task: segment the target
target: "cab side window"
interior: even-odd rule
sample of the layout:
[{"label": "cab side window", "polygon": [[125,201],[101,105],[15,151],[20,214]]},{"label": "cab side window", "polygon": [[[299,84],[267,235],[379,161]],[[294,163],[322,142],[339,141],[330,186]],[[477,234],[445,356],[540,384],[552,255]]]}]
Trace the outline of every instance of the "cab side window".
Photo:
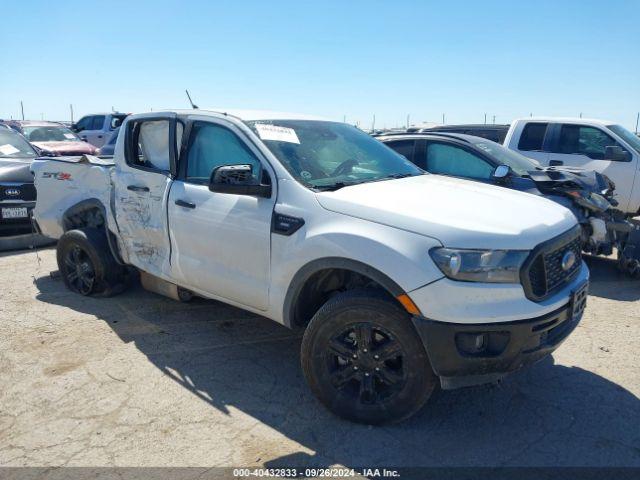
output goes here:
[{"label": "cab side window", "polygon": [[92,122],[93,117],[83,117],[83,118],[79,120],[76,124],[76,130],[79,132],[85,130],[87,130],[91,128]]},{"label": "cab side window", "polygon": [[607,146],[620,146],[614,139],[604,132],[596,128],[587,126],[575,125],[562,125],[558,143],[555,153],[584,155],[593,159],[605,159],[605,150]]},{"label": "cab side window", "polygon": [[104,124],[105,118],[105,116],[101,115],[103,116],[94,116],[93,119],[92,124],[86,129],[95,130],[102,130]]},{"label": "cab side window", "polygon": [[518,150],[523,151],[543,151],[543,145],[548,126],[548,123],[527,123],[523,129],[518,145]]},{"label": "cab side window", "polygon": [[480,157],[462,148],[451,145],[440,143],[428,143],[426,150],[426,170],[431,173],[485,180],[491,179],[494,168],[493,166]]},{"label": "cab side window", "polygon": [[170,171],[170,152],[169,148],[170,130],[170,120],[148,120],[136,122],[130,127],[131,141],[127,153],[127,163],[132,166],[137,167],[141,167],[166,172]]},{"label": "cab side window", "polygon": [[384,143],[391,148],[397,153],[403,156],[408,160],[415,163],[414,160],[414,152],[415,140],[397,140]]},{"label": "cab side window", "polygon": [[210,123],[196,122],[192,128],[186,156],[187,162],[186,181],[191,183],[208,184],[212,173],[215,168],[226,165],[244,164],[253,165],[253,175],[256,182],[260,178],[261,168],[260,162],[243,141],[232,131],[222,126]]}]

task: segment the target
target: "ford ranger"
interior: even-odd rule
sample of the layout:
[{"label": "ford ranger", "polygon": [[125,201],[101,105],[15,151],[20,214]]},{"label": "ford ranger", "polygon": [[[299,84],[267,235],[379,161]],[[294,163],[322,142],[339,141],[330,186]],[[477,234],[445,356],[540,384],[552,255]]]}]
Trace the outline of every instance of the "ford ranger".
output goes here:
[{"label": "ford ranger", "polygon": [[427,173],[355,127],[310,116],[268,112],[190,110],[132,115],[126,118],[117,140],[113,160],[87,156],[36,160],[32,165],[38,197],[35,213],[36,228],[58,240],[57,258],[62,277],[69,289],[83,295],[107,295],[119,292],[128,270],[137,269],[146,288],[181,300],[193,295],[219,300],[259,314],[292,328],[304,328],[301,352],[302,370],[314,394],[333,412],[348,419],[371,424],[402,420],[422,408],[438,384],[447,389],[493,381],[552,352],[578,324],[585,309],[589,272],[580,255],[580,228],[570,211],[546,199],[515,191]]}]

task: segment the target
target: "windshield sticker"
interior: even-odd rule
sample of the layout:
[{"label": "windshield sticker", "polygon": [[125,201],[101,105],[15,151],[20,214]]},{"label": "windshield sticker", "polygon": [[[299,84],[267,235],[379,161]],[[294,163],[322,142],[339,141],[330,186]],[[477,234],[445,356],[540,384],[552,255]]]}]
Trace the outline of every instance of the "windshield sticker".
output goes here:
[{"label": "windshield sticker", "polygon": [[286,127],[277,126],[268,124],[254,124],[260,138],[263,140],[271,140],[297,144],[301,144],[294,129]]},{"label": "windshield sticker", "polygon": [[75,135],[70,133],[65,133],[64,136],[65,138],[70,139],[75,139]]},{"label": "windshield sticker", "polygon": [[14,147],[13,145],[9,144],[5,144],[0,146],[0,152],[4,155],[11,155],[19,152],[20,150]]},{"label": "windshield sticker", "polygon": [[312,178],[312,174],[310,172],[306,171],[301,171],[300,174],[304,179],[308,180]]}]

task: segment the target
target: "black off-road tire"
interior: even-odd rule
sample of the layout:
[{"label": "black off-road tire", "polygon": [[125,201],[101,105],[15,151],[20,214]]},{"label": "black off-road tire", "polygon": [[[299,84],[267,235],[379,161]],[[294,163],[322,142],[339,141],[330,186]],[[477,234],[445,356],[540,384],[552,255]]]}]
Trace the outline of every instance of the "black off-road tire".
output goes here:
[{"label": "black off-road tire", "polygon": [[415,414],[428,400],[437,384],[438,380],[431,367],[427,354],[409,315],[391,299],[374,290],[354,290],[337,294],[325,303],[313,317],[304,334],[301,349],[301,360],[303,372],[312,391],[328,409],[337,415],[357,423],[378,424],[398,422]]},{"label": "black off-road tire", "polygon": [[87,296],[111,296],[121,292],[125,287],[127,277],[125,268],[117,263],[110,250],[104,229],[83,228],[68,231],[59,239],[57,247],[57,260],[59,271],[66,286],[72,291]]}]

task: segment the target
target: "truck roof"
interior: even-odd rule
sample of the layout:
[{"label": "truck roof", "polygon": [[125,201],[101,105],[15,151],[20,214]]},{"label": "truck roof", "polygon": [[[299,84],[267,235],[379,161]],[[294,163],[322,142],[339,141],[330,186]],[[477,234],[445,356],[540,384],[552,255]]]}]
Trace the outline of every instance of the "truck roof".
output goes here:
[{"label": "truck roof", "polygon": [[580,124],[606,126],[616,124],[616,122],[599,119],[588,118],[572,117],[551,117],[544,116],[540,117],[528,117],[520,118],[513,121],[539,121],[561,123],[569,123]]},{"label": "truck roof", "polygon": [[22,127],[36,127],[55,126],[59,127],[64,126],[62,123],[55,121],[30,120],[6,120],[2,122],[8,126],[12,125]]},{"label": "truck roof", "polygon": [[328,119],[312,115],[285,112],[262,110],[225,109],[223,108],[212,108],[204,109],[200,108],[194,109],[163,110],[166,111],[184,115],[192,115],[219,116],[220,114],[233,116],[244,121],[275,120],[310,120],[327,121]]}]

